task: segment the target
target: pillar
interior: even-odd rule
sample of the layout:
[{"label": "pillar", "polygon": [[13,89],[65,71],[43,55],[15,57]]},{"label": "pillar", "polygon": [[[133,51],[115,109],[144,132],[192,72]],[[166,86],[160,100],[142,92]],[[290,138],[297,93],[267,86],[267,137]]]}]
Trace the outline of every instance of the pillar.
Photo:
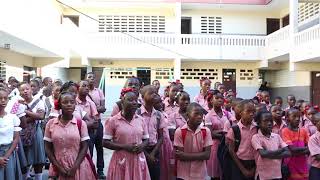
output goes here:
[{"label": "pillar", "polygon": [[289,4],[290,22],[289,31],[290,43],[289,60],[290,65],[289,66],[290,71],[294,71],[294,54],[295,48],[294,39],[295,35],[298,31],[298,19],[299,11],[298,13],[299,4],[298,0],[289,0]]},{"label": "pillar", "polygon": [[180,80],[181,76],[181,58],[177,57],[174,59],[174,80]]}]

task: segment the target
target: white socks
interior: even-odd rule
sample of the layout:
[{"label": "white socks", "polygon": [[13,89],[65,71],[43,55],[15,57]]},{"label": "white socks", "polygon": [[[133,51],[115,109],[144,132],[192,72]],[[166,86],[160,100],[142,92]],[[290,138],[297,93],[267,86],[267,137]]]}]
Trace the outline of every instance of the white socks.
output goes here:
[{"label": "white socks", "polygon": [[36,174],[35,175],[35,180],[42,180],[42,173],[38,173]]}]

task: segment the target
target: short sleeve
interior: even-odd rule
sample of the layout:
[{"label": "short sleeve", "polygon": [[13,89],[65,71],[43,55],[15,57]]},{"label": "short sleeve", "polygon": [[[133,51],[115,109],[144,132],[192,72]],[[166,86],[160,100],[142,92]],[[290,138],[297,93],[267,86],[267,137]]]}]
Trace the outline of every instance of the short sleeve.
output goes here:
[{"label": "short sleeve", "polygon": [[120,111],[120,107],[119,109],[117,102],[113,107],[113,109],[111,113],[111,117],[117,115]]},{"label": "short sleeve", "polygon": [[319,142],[316,137],[317,136],[312,136],[309,142],[308,143],[308,147],[310,152],[310,156],[314,156],[320,154],[320,146]]},{"label": "short sleeve", "polygon": [[24,105],[20,104],[19,104],[16,114],[19,118],[20,118],[26,115],[25,111],[26,109]]},{"label": "short sleeve", "polygon": [[205,117],[205,125],[210,125],[208,126],[212,125],[212,119],[210,113],[208,113]]},{"label": "short sleeve", "polygon": [[177,127],[177,125],[175,119],[175,113],[171,113],[173,114],[169,115],[168,120],[168,129],[176,129]]},{"label": "short sleeve", "polygon": [[140,121],[143,123],[141,123],[143,127],[143,135],[142,139],[149,139],[148,127],[147,126],[145,123],[144,124],[142,120]]},{"label": "short sleeve", "polygon": [[15,115],[13,115],[13,117],[14,131],[18,132],[16,131],[21,131],[22,130],[20,126],[20,119]]},{"label": "short sleeve", "polygon": [[175,131],[174,140],[174,146],[181,147],[183,148],[184,146],[182,141],[182,137],[181,128],[179,128]]},{"label": "short sleeve", "polygon": [[289,133],[287,128],[285,128],[285,130],[284,128],[282,132],[281,130],[282,137],[284,142],[289,145],[292,145],[292,140],[290,136],[290,133]]},{"label": "short sleeve", "polygon": [[113,122],[112,118],[110,118],[106,120],[105,125],[105,129],[103,139],[110,140],[112,140],[114,135],[114,120]]},{"label": "short sleeve", "polygon": [[260,141],[258,136],[256,135],[255,134],[252,138],[251,142],[252,146],[255,150],[263,149],[262,144],[261,146],[261,141]]},{"label": "short sleeve", "polygon": [[205,139],[204,140],[204,147],[212,146],[213,142],[211,134],[211,131],[209,129],[205,127],[206,131],[206,135],[207,134]]},{"label": "short sleeve", "polygon": [[43,100],[40,100],[37,105],[35,109],[35,111],[42,110],[44,113],[46,108],[45,105],[45,104]]},{"label": "short sleeve", "polygon": [[81,141],[85,141],[90,139],[88,132],[87,123],[86,125],[85,121],[81,120],[82,121],[81,132]]},{"label": "short sleeve", "polygon": [[50,131],[52,124],[56,118],[52,118],[54,119],[49,120],[46,125],[45,129],[44,136],[43,140],[48,142],[52,142],[51,136],[52,138],[51,133],[51,131]]},{"label": "short sleeve", "polygon": [[283,140],[280,136],[281,135],[275,134],[278,138],[279,140],[279,144],[280,148],[284,148],[288,146]]}]

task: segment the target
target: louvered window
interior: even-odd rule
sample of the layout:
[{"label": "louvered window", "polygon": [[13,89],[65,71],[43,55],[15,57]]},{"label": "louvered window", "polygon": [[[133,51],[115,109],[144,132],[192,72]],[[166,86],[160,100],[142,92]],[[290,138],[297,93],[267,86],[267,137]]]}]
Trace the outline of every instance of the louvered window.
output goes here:
[{"label": "louvered window", "polygon": [[202,16],[201,17],[201,33],[208,34],[221,34],[222,32],[222,17]]},{"label": "louvered window", "polygon": [[2,61],[1,59],[0,64],[0,77],[4,79],[6,79],[6,61]]},{"label": "louvered window", "polygon": [[319,14],[319,5],[320,7],[319,3],[301,3],[299,6],[299,16],[298,21],[301,22],[302,22]]},{"label": "louvered window", "polygon": [[103,15],[99,15],[99,32],[136,32],[157,33],[164,33],[165,31],[165,16],[123,16]]}]

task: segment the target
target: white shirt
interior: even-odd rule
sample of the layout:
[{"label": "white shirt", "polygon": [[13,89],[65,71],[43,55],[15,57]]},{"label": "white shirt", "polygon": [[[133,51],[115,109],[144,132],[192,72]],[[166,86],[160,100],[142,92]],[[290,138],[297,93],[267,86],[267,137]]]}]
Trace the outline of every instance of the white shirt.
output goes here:
[{"label": "white shirt", "polygon": [[[46,109],[45,107],[45,104],[43,100],[40,100],[32,110],[32,112],[37,113],[38,110],[42,110],[44,113]],[[29,108],[35,101],[37,101],[38,98],[33,98],[33,100],[28,104]],[[25,106],[24,104],[25,108],[28,108]]]},{"label": "white shirt", "polygon": [[21,128],[19,127],[20,123],[20,120],[16,115],[12,114],[8,114],[1,118],[0,119],[0,145],[5,145],[10,144],[13,140],[13,138],[14,132],[21,131]]},{"label": "white shirt", "polygon": [[16,89],[12,90],[8,97],[10,97],[19,96],[20,94],[19,90],[17,89],[19,88],[14,88]]}]

